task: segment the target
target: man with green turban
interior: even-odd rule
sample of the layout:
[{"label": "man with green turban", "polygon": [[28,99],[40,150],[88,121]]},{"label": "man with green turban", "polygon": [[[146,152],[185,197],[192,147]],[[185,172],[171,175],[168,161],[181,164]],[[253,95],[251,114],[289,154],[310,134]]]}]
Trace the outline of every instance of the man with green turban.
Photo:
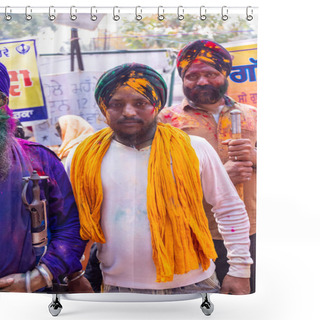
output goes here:
[{"label": "man with green turban", "polygon": [[228,250],[232,253],[231,263],[232,267],[222,286],[222,293],[244,294],[249,292],[249,281],[251,259],[249,254],[248,219],[245,209],[213,148],[203,139],[195,137],[191,138],[181,130],[157,122],[157,114],[166,105],[167,87],[161,75],[150,67],[140,64],[132,63],[118,66],[102,75],[96,86],[95,98],[102,112],[106,116],[109,127],[101,130],[85,140],[73,151],[67,160],[67,168],[70,168],[70,176],[79,212],[81,228],[80,232],[82,239],[97,243],[97,255],[103,275],[103,292],[127,292],[167,294],[206,292],[219,292],[219,286],[215,273],[215,263],[216,255],[202,203],[203,197],[213,206],[216,218],[226,241]]}]

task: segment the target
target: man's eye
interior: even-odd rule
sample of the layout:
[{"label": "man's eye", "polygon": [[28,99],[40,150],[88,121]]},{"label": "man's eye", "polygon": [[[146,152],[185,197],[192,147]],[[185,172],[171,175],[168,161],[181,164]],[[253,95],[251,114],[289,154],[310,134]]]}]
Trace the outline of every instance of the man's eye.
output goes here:
[{"label": "man's eye", "polygon": [[213,78],[217,77],[217,74],[213,73],[207,73],[206,76],[208,78]]},{"label": "man's eye", "polygon": [[195,74],[189,74],[187,77],[188,80],[195,80],[199,77]]},{"label": "man's eye", "polygon": [[142,101],[138,101],[140,102],[136,102],[135,105],[136,107],[140,108],[145,107],[147,103]]},{"label": "man's eye", "polygon": [[111,108],[115,109],[120,108],[122,107],[122,103],[117,102],[113,102],[109,104],[109,108]]}]

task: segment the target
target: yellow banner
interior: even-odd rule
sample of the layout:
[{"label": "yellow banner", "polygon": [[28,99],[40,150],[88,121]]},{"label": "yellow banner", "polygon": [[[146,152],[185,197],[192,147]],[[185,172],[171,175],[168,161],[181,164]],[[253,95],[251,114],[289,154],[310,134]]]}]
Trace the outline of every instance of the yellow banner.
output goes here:
[{"label": "yellow banner", "polygon": [[225,47],[230,53],[232,57],[232,70],[229,76],[229,82],[228,95],[238,102],[255,106],[257,106],[257,44],[248,44],[231,47]]},{"label": "yellow banner", "polygon": [[30,121],[47,119],[47,113],[37,63],[37,55],[36,51],[35,40],[23,40],[25,41],[2,42],[0,44],[0,60],[7,68],[10,78],[10,109],[12,109],[16,118],[18,118],[22,121]]}]

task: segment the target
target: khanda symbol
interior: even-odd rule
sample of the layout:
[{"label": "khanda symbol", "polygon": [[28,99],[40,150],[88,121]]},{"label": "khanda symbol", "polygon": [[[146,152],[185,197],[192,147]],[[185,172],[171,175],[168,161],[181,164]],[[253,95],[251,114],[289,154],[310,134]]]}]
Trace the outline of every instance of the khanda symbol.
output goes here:
[{"label": "khanda symbol", "polygon": [[[39,248],[46,246],[48,241],[47,230],[47,219],[46,204],[46,200],[40,200],[40,190],[39,181],[48,179],[48,176],[39,176],[35,169],[30,177],[23,177],[24,184],[22,194],[22,200],[24,204],[28,210],[31,214],[31,225],[32,243],[33,247]],[[29,184],[29,180],[33,182],[32,190],[33,198],[32,202],[28,204],[27,197],[27,189]]]},{"label": "khanda symbol", "polygon": [[25,54],[29,52],[30,48],[30,46],[25,44],[21,44],[21,45],[16,47],[16,51],[21,54]]}]

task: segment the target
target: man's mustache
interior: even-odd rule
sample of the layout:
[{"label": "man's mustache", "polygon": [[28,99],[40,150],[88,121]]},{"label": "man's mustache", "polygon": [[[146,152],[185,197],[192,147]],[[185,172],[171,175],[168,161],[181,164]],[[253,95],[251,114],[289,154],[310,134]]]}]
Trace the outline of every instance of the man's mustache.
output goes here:
[{"label": "man's mustache", "polygon": [[135,118],[121,118],[123,119],[119,119],[117,122],[117,124],[120,124],[128,122],[134,122],[143,124],[143,121],[141,119]]},{"label": "man's mustache", "polygon": [[196,91],[216,91],[216,92],[220,91],[220,88],[215,87],[211,85],[205,85],[201,86],[197,86],[193,89]]}]

